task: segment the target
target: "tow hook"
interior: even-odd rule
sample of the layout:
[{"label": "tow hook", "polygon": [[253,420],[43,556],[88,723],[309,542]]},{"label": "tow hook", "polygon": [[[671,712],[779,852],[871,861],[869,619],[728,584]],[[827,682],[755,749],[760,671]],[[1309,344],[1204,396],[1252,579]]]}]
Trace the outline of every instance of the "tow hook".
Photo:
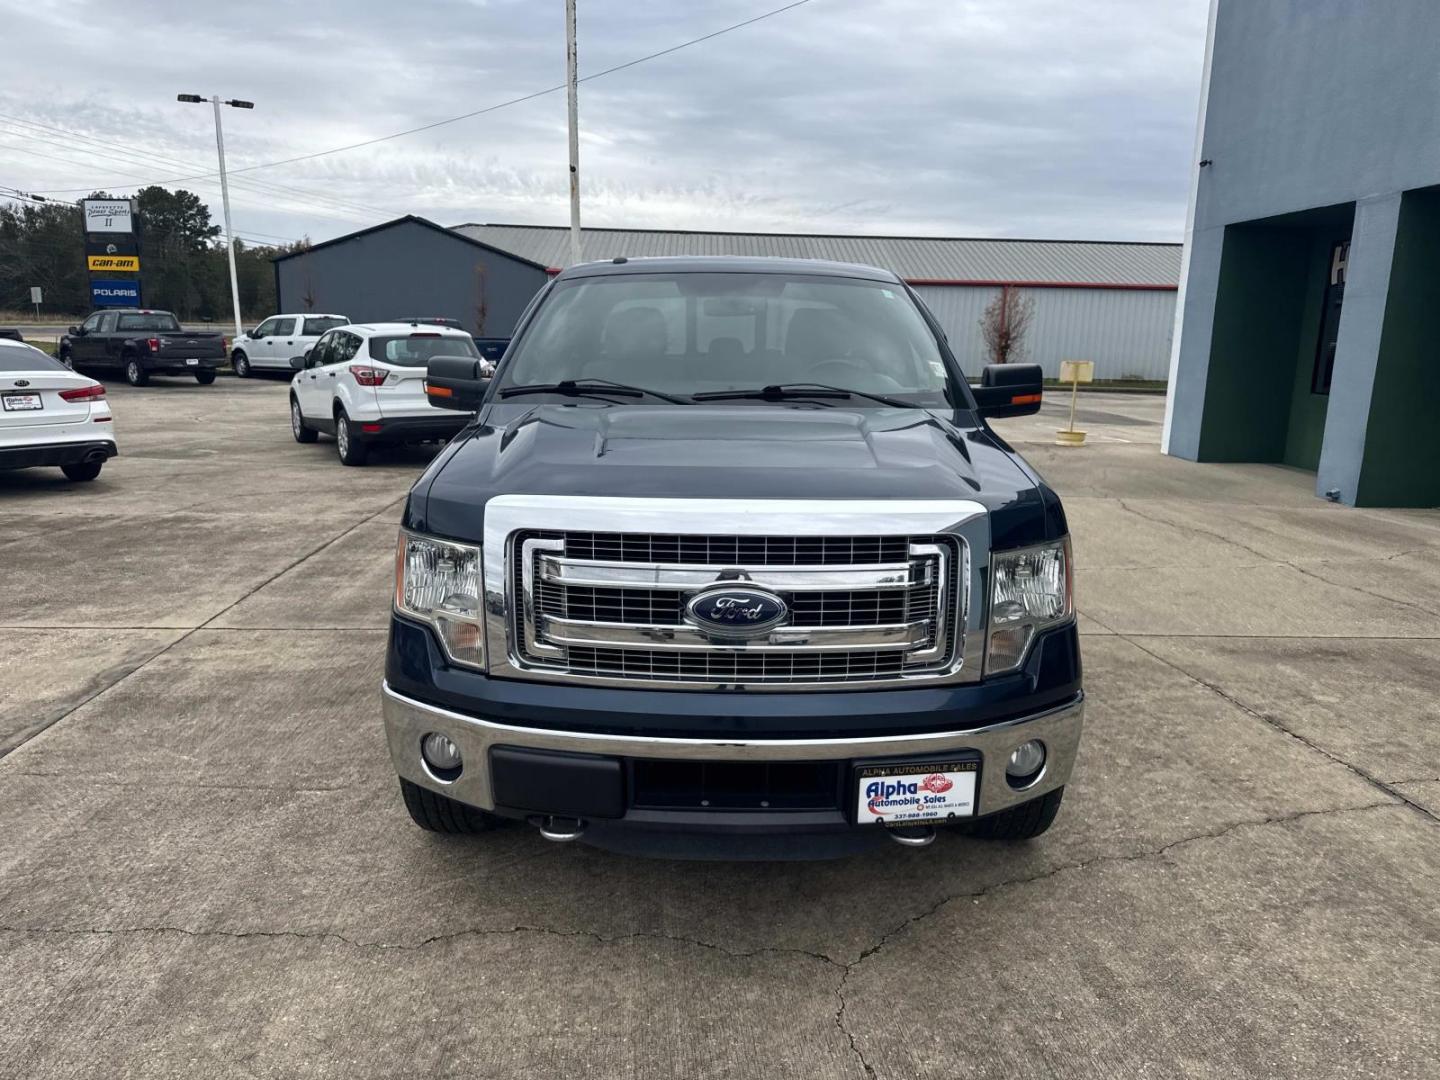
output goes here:
[{"label": "tow hook", "polygon": [[586,830],[586,823],[581,819],[551,816],[531,818],[530,821],[537,826],[542,837],[553,842],[568,842],[580,838]]},{"label": "tow hook", "polygon": [[892,840],[903,846],[912,847],[922,847],[928,845],[936,839],[936,831],[933,826],[911,826],[886,829]]}]

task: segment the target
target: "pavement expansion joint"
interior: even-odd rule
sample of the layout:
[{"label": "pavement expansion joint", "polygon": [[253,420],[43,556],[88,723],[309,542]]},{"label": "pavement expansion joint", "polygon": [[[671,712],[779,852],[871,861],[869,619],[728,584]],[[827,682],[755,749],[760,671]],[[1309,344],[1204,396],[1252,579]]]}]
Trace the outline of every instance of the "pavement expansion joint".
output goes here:
[{"label": "pavement expansion joint", "polygon": [[1160,516],[1144,513],[1127,504],[1124,499],[1117,499],[1117,503],[1122,510],[1150,522],[1172,528],[1198,533],[1245,551],[1261,559],[1265,565],[1285,566],[1303,575],[1336,587],[1390,603],[1439,619],[1440,613],[1421,605],[1351,584],[1330,579],[1300,564],[1305,561],[1320,564],[1354,562],[1381,562],[1432,549],[1431,544],[1386,556],[1369,559],[1345,560],[1290,560],[1278,559],[1222,533],[1198,527],[1191,522],[1179,523]]},{"label": "pavement expansion joint", "polygon": [[1293,730],[1277,718],[1255,708],[1218,685],[1203,678],[1148,648],[1139,641],[1116,631],[1116,636],[1221,698],[1243,712],[1348,770],[1354,775],[1433,822],[1440,822],[1440,817],[1423,805],[1402,792],[1396,787]]},{"label": "pavement expansion joint", "polygon": [[130,668],[113,681],[95,691],[76,704],[28,732],[23,740],[11,746],[0,746],[1,759],[72,715],[79,709],[105,694],[128,679],[202,630],[213,629],[210,625],[237,607],[246,600],[282,576],[389,511],[403,500],[393,500],[377,511],[363,517],[257,584],[197,626],[191,627],[172,642],[158,649],[136,666]]}]

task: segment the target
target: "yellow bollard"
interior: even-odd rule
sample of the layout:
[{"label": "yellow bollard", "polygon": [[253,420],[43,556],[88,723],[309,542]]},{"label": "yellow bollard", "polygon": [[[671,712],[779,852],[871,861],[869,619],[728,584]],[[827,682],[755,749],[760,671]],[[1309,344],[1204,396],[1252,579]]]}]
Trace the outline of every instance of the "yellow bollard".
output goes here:
[{"label": "yellow bollard", "polygon": [[1075,415],[1078,390],[1078,384],[1082,382],[1089,383],[1093,381],[1094,362],[1086,360],[1065,360],[1061,362],[1059,382],[1071,382],[1072,392],[1069,427],[1057,432],[1056,444],[1066,446],[1083,446],[1087,432],[1075,429]]}]

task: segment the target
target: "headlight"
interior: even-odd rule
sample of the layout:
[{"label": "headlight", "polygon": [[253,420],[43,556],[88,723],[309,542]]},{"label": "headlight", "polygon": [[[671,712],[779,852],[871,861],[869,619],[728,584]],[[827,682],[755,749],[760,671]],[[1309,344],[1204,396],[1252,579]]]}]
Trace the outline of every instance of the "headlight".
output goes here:
[{"label": "headlight", "polygon": [[992,555],[991,588],[986,674],[994,674],[1015,670],[1023,662],[1030,643],[1039,631],[1069,619],[1073,613],[1070,542],[1068,538],[1056,543]]},{"label": "headlight", "polygon": [[397,611],[428,623],[434,628],[449,659],[458,664],[483,669],[485,661],[482,603],[483,584],[480,548],[421,536],[402,530],[397,543],[395,607]]}]

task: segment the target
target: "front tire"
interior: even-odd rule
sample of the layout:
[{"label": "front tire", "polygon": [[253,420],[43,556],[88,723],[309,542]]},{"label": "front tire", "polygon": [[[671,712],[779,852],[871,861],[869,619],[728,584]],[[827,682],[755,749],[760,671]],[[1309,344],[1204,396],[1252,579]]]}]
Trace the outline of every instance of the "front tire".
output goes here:
[{"label": "front tire", "polygon": [[399,782],[406,807],[414,823],[427,831],[451,835],[471,835],[494,830],[502,820],[494,815],[430,791],[401,777]]},{"label": "front tire", "polygon": [[104,462],[95,461],[67,464],[61,466],[63,474],[70,480],[76,482],[85,482],[92,481],[97,478],[101,471]]},{"label": "front tire", "polygon": [[979,820],[972,827],[972,835],[982,839],[1002,841],[1022,841],[1035,838],[1047,831],[1056,819],[1064,793],[1063,786],[1044,795]]},{"label": "front tire", "polygon": [[201,385],[211,385],[216,381],[217,375],[215,369],[200,369],[195,372],[196,381]]},{"label": "front tire", "polygon": [[137,359],[131,358],[126,363],[124,371],[127,382],[134,387],[143,387],[149,383],[149,375]]},{"label": "front tire", "polygon": [[298,399],[292,396],[290,400],[290,411],[292,434],[298,444],[311,444],[317,441],[318,433],[306,425],[299,404]]},{"label": "front tire", "polygon": [[242,351],[237,350],[232,355],[231,361],[233,370],[236,376],[240,378],[248,378],[252,373],[251,365],[246,354]]},{"label": "front tire", "polygon": [[368,455],[368,447],[355,434],[353,424],[344,411],[340,410],[336,415],[336,441],[337,451],[340,461],[347,466],[364,466]]}]

